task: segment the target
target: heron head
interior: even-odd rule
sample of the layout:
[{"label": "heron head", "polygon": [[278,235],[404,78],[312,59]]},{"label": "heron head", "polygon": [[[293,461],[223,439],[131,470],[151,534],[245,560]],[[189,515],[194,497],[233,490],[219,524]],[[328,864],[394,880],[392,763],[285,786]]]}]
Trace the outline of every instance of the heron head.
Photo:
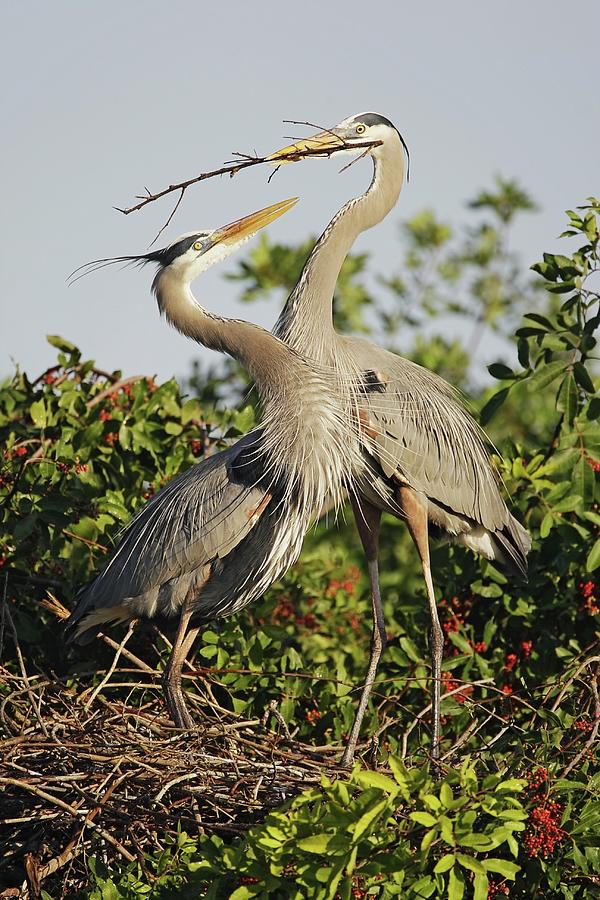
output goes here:
[{"label": "heron head", "polygon": [[[332,153],[355,153],[360,150],[376,156],[387,146],[397,142],[402,145],[409,160],[408,148],[401,134],[388,118],[373,112],[364,112],[347,118],[334,127],[320,131],[315,134],[300,140],[279,150],[267,157],[270,161],[278,164],[297,161],[308,156],[328,156]],[[372,148],[367,147],[371,142]],[[299,151],[302,155],[298,156]]]},{"label": "heron head", "polygon": [[78,269],[70,276],[73,281],[99,268],[120,262],[142,265],[154,263],[159,267],[154,283],[155,287],[158,280],[168,273],[180,280],[189,283],[209,268],[226,258],[235,251],[258,231],[285,213],[297,203],[299,198],[294,197],[267,207],[221,227],[214,229],[199,229],[182,235],[163,248],[142,254],[97,260],[88,263]]},{"label": "heron head", "polygon": [[299,201],[296,197],[282,201],[215,229],[208,229],[191,232],[180,237],[162,250],[149,253],[142,257],[142,261],[159,263],[159,271],[169,268],[187,280],[192,280],[217,263],[228,257],[257,232],[291,209]]}]

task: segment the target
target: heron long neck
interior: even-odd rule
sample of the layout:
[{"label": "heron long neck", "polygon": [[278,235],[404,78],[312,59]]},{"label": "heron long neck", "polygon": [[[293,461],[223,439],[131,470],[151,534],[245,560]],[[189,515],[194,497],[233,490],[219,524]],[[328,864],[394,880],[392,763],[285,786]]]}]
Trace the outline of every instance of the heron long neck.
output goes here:
[{"label": "heron long neck", "polygon": [[297,508],[308,519],[330,497],[338,507],[343,500],[343,493],[348,473],[363,466],[358,451],[352,449],[354,434],[350,424],[352,400],[331,389],[329,378],[271,333],[249,323],[215,316],[202,307],[195,299],[189,286],[175,274],[165,270],[155,280],[154,288],[161,311],[180,332],[211,349],[227,353],[242,364],[255,382],[263,412],[261,423],[261,448],[264,471],[276,480],[283,476],[289,501],[294,497]]},{"label": "heron long neck", "polygon": [[297,354],[270,333],[248,322],[216,316],[201,306],[192,293],[190,285],[181,279],[178,274],[164,270],[155,281],[154,288],[160,309],[170,323],[183,334],[210,349],[228,354],[242,364],[255,383],[262,403],[268,403],[274,385],[281,386],[281,381],[293,379],[300,373],[305,374],[306,366]]},{"label": "heron long neck", "polygon": [[354,242],[359,235],[382,220],[396,203],[404,180],[404,156],[400,141],[393,140],[383,146],[378,156],[374,156],[374,175],[368,190],[358,198],[352,199],[338,211],[320,237],[305,265],[299,281],[286,303],[273,330],[274,334],[299,351],[316,359],[327,359],[329,349],[335,342],[336,334],[333,327],[332,304],[336,284],[342,265]]}]

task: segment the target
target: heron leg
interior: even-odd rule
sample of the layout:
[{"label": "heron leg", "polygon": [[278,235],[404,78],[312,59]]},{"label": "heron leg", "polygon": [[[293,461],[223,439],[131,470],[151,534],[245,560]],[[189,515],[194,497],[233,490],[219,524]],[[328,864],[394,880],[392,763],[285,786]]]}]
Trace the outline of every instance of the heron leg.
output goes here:
[{"label": "heron leg", "polygon": [[444,637],[438,614],[430,565],[427,510],[420,502],[415,491],[408,487],[403,486],[398,489],[398,501],[405,515],[408,528],[420,557],[427,593],[430,618],[430,651],[432,678],[432,758],[437,761],[440,755],[440,709],[441,687],[441,669],[444,641]]},{"label": "heron leg", "polygon": [[349,767],[353,761],[361,727],[376,674],[379,661],[386,644],[386,636],[379,584],[378,563],[379,530],[380,526],[381,512],[366,501],[350,497],[355,519],[367,561],[370,581],[373,616],[373,626],[369,664],[351,732],[341,760],[341,766]]},{"label": "heron leg", "polygon": [[162,682],[168,709],[176,727],[188,729],[194,727],[194,723],[187,708],[182,687],[182,668],[186,657],[200,629],[196,627],[188,630],[189,623],[193,612],[191,605],[187,605],[182,612],[177,631],[167,665],[163,674]]}]

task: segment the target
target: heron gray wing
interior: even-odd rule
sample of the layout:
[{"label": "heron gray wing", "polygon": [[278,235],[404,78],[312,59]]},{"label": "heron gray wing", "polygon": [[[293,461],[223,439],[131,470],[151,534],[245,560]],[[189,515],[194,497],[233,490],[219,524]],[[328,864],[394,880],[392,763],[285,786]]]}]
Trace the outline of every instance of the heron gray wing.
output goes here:
[{"label": "heron gray wing", "polygon": [[398,478],[451,512],[466,516],[493,531],[504,528],[510,516],[500,492],[497,476],[489,457],[482,433],[452,387],[439,377],[418,365],[364,341],[356,339],[352,341],[352,354],[364,367],[362,374],[362,404],[361,423],[368,442],[369,451],[376,459],[385,476]]},{"label": "heron gray wing", "polygon": [[106,567],[77,597],[78,604],[68,624],[74,624],[91,609],[118,605],[131,598],[154,596],[157,603],[161,586],[185,575],[191,577],[180,579],[183,587],[196,572],[200,576],[206,566],[230,553],[250,532],[271,499],[270,490],[260,481],[260,431],[254,431],[244,437],[233,446],[197,464],[171,481],[146,504],[127,527],[117,548]]}]

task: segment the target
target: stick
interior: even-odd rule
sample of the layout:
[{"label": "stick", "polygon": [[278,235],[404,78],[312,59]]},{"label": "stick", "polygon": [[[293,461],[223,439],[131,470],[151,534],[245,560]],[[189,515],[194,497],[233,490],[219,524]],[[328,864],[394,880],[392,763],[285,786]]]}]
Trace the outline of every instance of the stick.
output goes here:
[{"label": "stick", "polygon": [[138,621],[133,619],[129,624],[128,629],[122,641],[118,646],[112,663],[107,673],[91,694],[89,698],[84,705],[84,710],[87,712],[89,708],[102,689],[107,684],[115,670],[119,659],[125,645],[131,636]]},{"label": "stick", "polygon": [[[243,169],[273,161],[266,157],[261,157],[244,154],[236,154],[242,157],[242,161],[230,161],[220,168],[200,174],[187,180],[169,185],[168,187],[155,193],[148,192],[145,196],[135,196],[140,202],[129,207],[113,207],[118,211],[126,215],[136,212],[151,203],[171,193],[179,191],[181,195],[178,200],[176,208],[180,203],[184,193],[191,186],[200,182],[217,176],[228,175],[232,177]],[[319,149],[307,149],[288,154],[285,161],[295,162],[305,157],[323,156],[329,157],[333,154],[342,150],[369,149],[381,145],[383,141],[365,141],[348,145],[344,143],[338,148],[326,147]]]},{"label": "stick", "polygon": [[87,820],[84,823],[97,832],[109,843],[129,862],[135,861],[136,857],[130,853],[112,835],[99,825],[92,821],[88,821],[89,812],[78,810],[69,804],[33,785],[15,779],[2,777],[0,775],[0,784],[8,785],[22,789],[34,794],[45,801],[55,805],[67,812],[75,818]]}]

